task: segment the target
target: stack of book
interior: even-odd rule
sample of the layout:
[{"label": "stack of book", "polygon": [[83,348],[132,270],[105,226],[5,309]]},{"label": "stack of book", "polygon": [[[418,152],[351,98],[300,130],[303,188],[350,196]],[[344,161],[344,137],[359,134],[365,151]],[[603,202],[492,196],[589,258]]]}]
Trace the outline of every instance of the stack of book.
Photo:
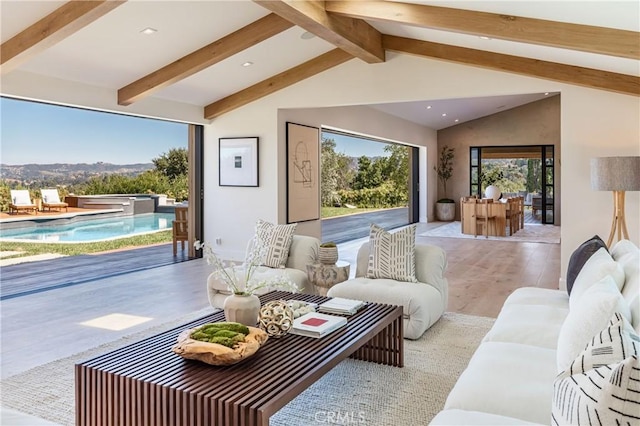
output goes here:
[{"label": "stack of book", "polygon": [[317,338],[322,337],[334,331],[347,324],[347,318],[314,312],[310,312],[294,320],[293,326],[290,333],[294,334]]},{"label": "stack of book", "polygon": [[318,311],[331,314],[348,315],[353,315],[365,306],[366,306],[366,302],[362,301],[335,297],[318,306]]}]

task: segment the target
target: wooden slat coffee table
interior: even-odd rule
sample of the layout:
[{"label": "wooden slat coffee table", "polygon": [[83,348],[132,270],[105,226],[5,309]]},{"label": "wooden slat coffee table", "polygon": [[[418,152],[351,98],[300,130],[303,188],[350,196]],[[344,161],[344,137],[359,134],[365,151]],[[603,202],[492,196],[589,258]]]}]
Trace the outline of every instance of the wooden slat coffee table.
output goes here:
[{"label": "wooden slat coffee table", "polygon": [[[325,337],[317,339],[289,334],[279,339],[270,338],[254,356],[232,366],[222,367],[211,366],[194,360],[186,360],[170,351],[180,331],[209,322],[224,321],[224,313],[216,313],[79,364],[75,365],[76,387],[76,425],[268,425],[271,416],[347,357],[399,367],[403,366],[403,338],[402,307],[369,303],[366,308],[349,318],[346,326]],[[328,298],[318,296],[280,292],[271,292],[261,297],[262,303],[282,299],[296,299],[319,303]]]}]

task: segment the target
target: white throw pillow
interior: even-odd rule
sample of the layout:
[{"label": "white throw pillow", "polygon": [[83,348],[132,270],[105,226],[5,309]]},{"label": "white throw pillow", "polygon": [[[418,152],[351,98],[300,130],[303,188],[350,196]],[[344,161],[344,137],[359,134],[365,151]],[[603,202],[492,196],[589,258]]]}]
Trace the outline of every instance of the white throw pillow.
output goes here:
[{"label": "white throw pillow", "polygon": [[638,362],[640,347],[640,340],[622,314],[615,313],[610,321],[609,326],[594,336],[585,349],[572,364],[570,368],[560,373],[554,382],[554,391],[552,401],[552,424],[557,425],[612,424],[637,424],[640,417],[640,366]]},{"label": "white throw pillow", "polygon": [[595,283],[600,281],[604,276],[611,275],[619,291],[624,284],[625,277],[622,267],[610,255],[605,248],[601,248],[589,258],[580,271],[574,283],[569,300],[570,308],[573,308],[574,304],[579,300],[588,288]]},{"label": "white throw pillow", "polygon": [[412,225],[394,233],[390,233],[375,224],[371,224],[370,229],[370,247],[368,268],[366,277],[371,278],[385,278],[399,281],[414,282],[418,282],[415,273],[415,237],[416,225]]},{"label": "white throw pillow", "polygon": [[613,278],[607,275],[599,281],[588,288],[575,305],[570,307],[569,313],[561,327],[558,339],[557,356],[558,373],[564,371],[582,351],[593,336],[606,327],[610,319],[615,312],[619,312],[629,321],[631,316],[629,307],[619,291]]},{"label": "white throw pillow", "polygon": [[282,225],[275,225],[260,219],[256,222],[253,251],[263,254],[260,264],[266,266],[274,268],[284,268],[288,258],[289,252],[296,226],[296,224]]}]

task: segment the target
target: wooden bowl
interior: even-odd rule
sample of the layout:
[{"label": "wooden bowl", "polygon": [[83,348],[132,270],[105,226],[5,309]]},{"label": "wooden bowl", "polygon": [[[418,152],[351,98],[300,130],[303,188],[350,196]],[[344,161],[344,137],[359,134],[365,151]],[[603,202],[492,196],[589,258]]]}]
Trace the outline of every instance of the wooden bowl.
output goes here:
[{"label": "wooden bowl", "polygon": [[268,339],[268,335],[261,329],[254,327],[249,327],[249,332],[244,341],[237,344],[232,348],[223,345],[196,340],[191,338],[191,333],[196,329],[190,329],[182,331],[177,339],[178,343],[172,347],[172,351],[184,358],[197,360],[211,365],[222,366],[235,364],[255,354],[261,346]]}]

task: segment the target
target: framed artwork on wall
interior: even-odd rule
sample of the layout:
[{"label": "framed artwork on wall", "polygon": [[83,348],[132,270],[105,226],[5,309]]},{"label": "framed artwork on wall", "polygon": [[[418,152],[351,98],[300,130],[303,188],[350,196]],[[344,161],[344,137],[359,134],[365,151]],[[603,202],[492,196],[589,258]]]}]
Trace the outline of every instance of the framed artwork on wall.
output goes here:
[{"label": "framed artwork on wall", "polygon": [[235,138],[219,138],[219,186],[259,187],[258,152],[258,137],[239,137]]},{"label": "framed artwork on wall", "polygon": [[287,223],[316,220],[320,219],[320,133],[319,128],[287,122],[286,134],[287,150]]}]

